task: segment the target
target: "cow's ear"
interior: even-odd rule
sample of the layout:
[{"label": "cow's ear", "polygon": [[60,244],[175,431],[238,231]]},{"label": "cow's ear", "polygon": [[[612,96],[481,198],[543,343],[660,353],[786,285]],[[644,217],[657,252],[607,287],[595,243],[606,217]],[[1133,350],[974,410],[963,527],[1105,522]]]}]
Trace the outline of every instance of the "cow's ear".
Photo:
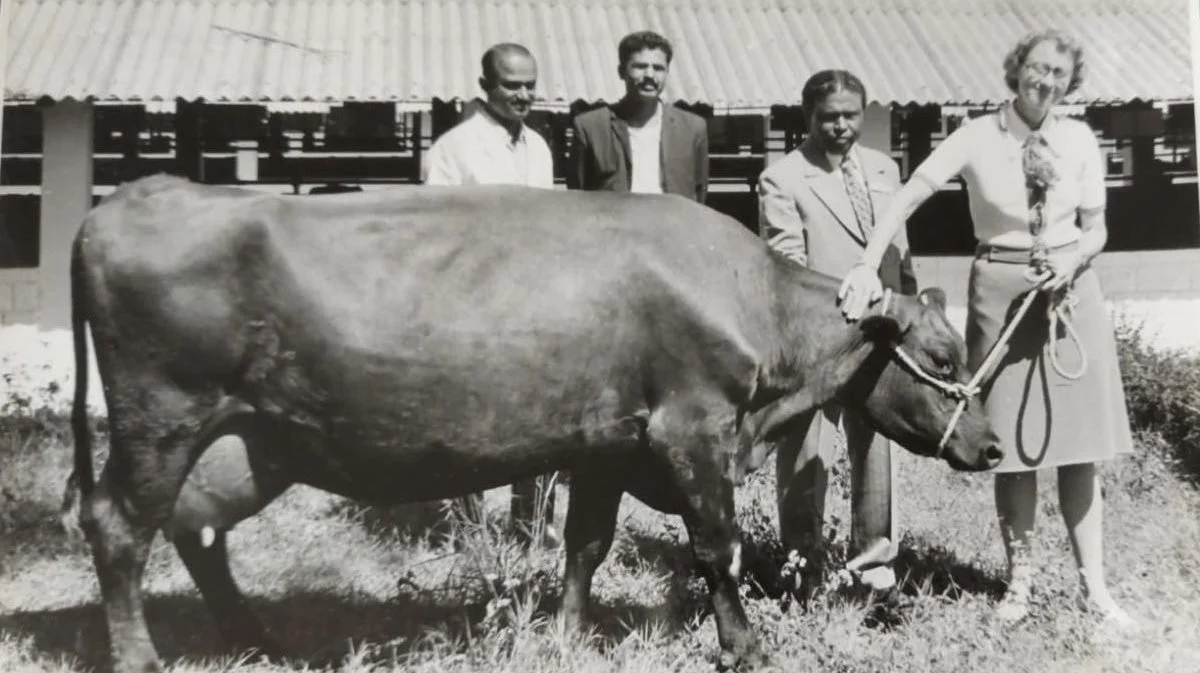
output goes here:
[{"label": "cow's ear", "polygon": [[904,328],[896,318],[890,315],[873,315],[862,319],[860,327],[867,340],[877,343],[890,343],[898,341]]},{"label": "cow's ear", "polygon": [[919,293],[918,298],[922,305],[927,306],[934,306],[944,313],[946,309],[946,296],[944,291],[939,287],[930,287],[923,290]]}]

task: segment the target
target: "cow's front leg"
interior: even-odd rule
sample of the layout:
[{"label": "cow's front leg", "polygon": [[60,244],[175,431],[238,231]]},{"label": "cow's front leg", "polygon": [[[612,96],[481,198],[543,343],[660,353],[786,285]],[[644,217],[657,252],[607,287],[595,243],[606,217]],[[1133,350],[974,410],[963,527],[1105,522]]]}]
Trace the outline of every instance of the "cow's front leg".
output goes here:
[{"label": "cow's front leg", "polygon": [[[280,651],[267,636],[262,624],[249,608],[231,573],[226,543],[228,529],[259,512],[287,489],[292,482],[264,459],[278,435],[259,423],[242,423],[206,448],[191,471],[176,500],[170,524],[164,528],[164,535],[173,541],[182,560],[200,591],[226,643],[240,651],[257,651],[276,659]],[[206,528],[211,536],[208,541],[201,538]]]},{"label": "cow's front leg", "polygon": [[756,667],[764,662],[757,638],[753,632],[743,608],[738,591],[742,559],[742,549],[734,521],[733,485],[730,479],[721,477],[705,478],[698,473],[688,489],[689,506],[683,517],[688,530],[696,558],[710,591],[719,640],[722,650],[720,666],[722,670],[737,667]]},{"label": "cow's front leg", "polygon": [[682,497],[682,515],[687,528],[697,562],[709,588],[722,652],[719,668],[755,669],[766,663],[757,638],[750,625],[737,592],[742,560],[742,549],[736,528],[732,478],[729,466],[733,454],[726,448],[732,445],[731,432],[722,432],[721,427],[732,427],[732,423],[724,424],[707,409],[697,405],[662,410],[652,418],[650,432],[656,451],[669,467],[671,476]]},{"label": "cow's front leg", "polygon": [[589,474],[581,470],[579,474],[572,474],[565,533],[566,557],[561,617],[566,631],[576,633],[584,630],[594,572],[610,550],[613,541],[620,502],[623,491],[617,481],[602,474]]}]

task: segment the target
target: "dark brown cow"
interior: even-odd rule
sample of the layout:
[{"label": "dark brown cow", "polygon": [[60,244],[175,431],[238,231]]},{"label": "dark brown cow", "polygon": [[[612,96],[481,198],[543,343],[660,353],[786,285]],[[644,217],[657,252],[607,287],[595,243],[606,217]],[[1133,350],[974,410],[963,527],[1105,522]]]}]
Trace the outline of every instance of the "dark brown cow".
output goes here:
[{"label": "dark brown cow", "polygon": [[[562,616],[570,629],[583,623],[594,571],[611,547],[620,497],[627,492],[660,510],[681,515],[711,593],[724,661],[762,661],[737,592],[740,550],[734,519],[733,485],[762,461],[775,435],[799,414],[832,399],[861,410],[875,427],[919,455],[938,454],[958,470],[981,470],[997,462],[996,439],[978,406],[970,406],[939,453],[937,448],[955,404],[895,359],[892,347],[899,344],[923,368],[949,380],[965,381],[963,342],[946,320],[941,303],[899,297],[888,312],[847,326],[834,303],[836,280],[793,266],[732,219],[683,198],[497,187],[400,189],[333,196],[276,196],[155,176],[124,186],[90,213],[75,242],[72,272],[78,382],[75,401],[76,461],[83,527],[92,543],[117,673],[160,670],[143,615],[140,583],[154,532],[167,530],[224,633],[245,645],[261,645],[263,632],[229,575],[224,531],[296,482],[378,504],[450,498],[556,470],[571,471]],[[97,483],[86,425],[86,325],[92,332],[110,420],[111,454]],[[212,500],[203,484],[241,470],[243,498],[238,512]],[[243,450],[221,453],[188,475],[215,437],[239,436]]]}]

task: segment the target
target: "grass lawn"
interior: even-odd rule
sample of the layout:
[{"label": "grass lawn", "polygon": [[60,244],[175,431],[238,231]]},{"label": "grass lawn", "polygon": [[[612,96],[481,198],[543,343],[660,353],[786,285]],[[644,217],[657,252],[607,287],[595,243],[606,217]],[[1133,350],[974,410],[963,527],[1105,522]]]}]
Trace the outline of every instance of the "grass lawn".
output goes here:
[{"label": "grass lawn", "polygon": [[[713,620],[679,519],[658,514],[626,497],[616,544],[597,575],[594,593],[596,634],[586,642],[563,637],[550,618],[560,586],[561,555],[551,552],[523,553],[509,537],[492,530],[463,531],[461,551],[406,521],[420,508],[371,509],[299,486],[229,536],[235,576],[291,659],[286,666],[230,657],[223,649],[201,600],[171,546],[157,539],[147,572],[147,612],[155,642],[172,670],[210,673],[293,670],[518,672],[555,671],[712,671],[718,650]],[[749,548],[743,590],[752,620],[783,671],[871,672],[1200,671],[1200,492],[1181,477],[1157,436],[1144,435],[1137,455],[1105,466],[1107,561],[1113,592],[1144,624],[1139,634],[1110,633],[1074,606],[1076,580],[1050,472],[1042,474],[1037,559],[1041,575],[1034,614],[1016,626],[1001,626],[991,611],[1002,587],[1002,550],[992,508],[990,476],[959,474],[929,460],[902,455],[899,467],[904,537],[899,565],[905,601],[885,604],[831,576],[807,610],[785,609],[770,588],[783,557],[776,537],[770,463],[737,493],[739,518]],[[106,640],[94,572],[87,548],[67,540],[57,525],[59,499],[71,457],[63,424],[50,423],[39,429],[0,420],[0,672],[105,670]],[[833,476],[829,510],[833,555],[845,548],[845,472]],[[499,522],[503,492],[493,492],[488,504]]]}]

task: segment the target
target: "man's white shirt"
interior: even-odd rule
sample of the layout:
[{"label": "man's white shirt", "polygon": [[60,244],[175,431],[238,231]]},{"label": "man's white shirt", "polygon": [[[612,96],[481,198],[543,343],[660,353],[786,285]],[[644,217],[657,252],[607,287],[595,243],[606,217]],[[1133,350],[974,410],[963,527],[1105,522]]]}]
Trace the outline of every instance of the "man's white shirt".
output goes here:
[{"label": "man's white shirt", "polygon": [[425,155],[425,185],[515,184],[546,188],[554,188],[553,161],[549,146],[540,134],[523,125],[516,140],[488,111],[482,109],[440,136]]},{"label": "man's white shirt", "polygon": [[628,126],[631,151],[632,174],[630,180],[630,191],[637,193],[662,193],[660,160],[661,154],[662,119],[662,104],[659,102],[654,113],[642,127]]}]

